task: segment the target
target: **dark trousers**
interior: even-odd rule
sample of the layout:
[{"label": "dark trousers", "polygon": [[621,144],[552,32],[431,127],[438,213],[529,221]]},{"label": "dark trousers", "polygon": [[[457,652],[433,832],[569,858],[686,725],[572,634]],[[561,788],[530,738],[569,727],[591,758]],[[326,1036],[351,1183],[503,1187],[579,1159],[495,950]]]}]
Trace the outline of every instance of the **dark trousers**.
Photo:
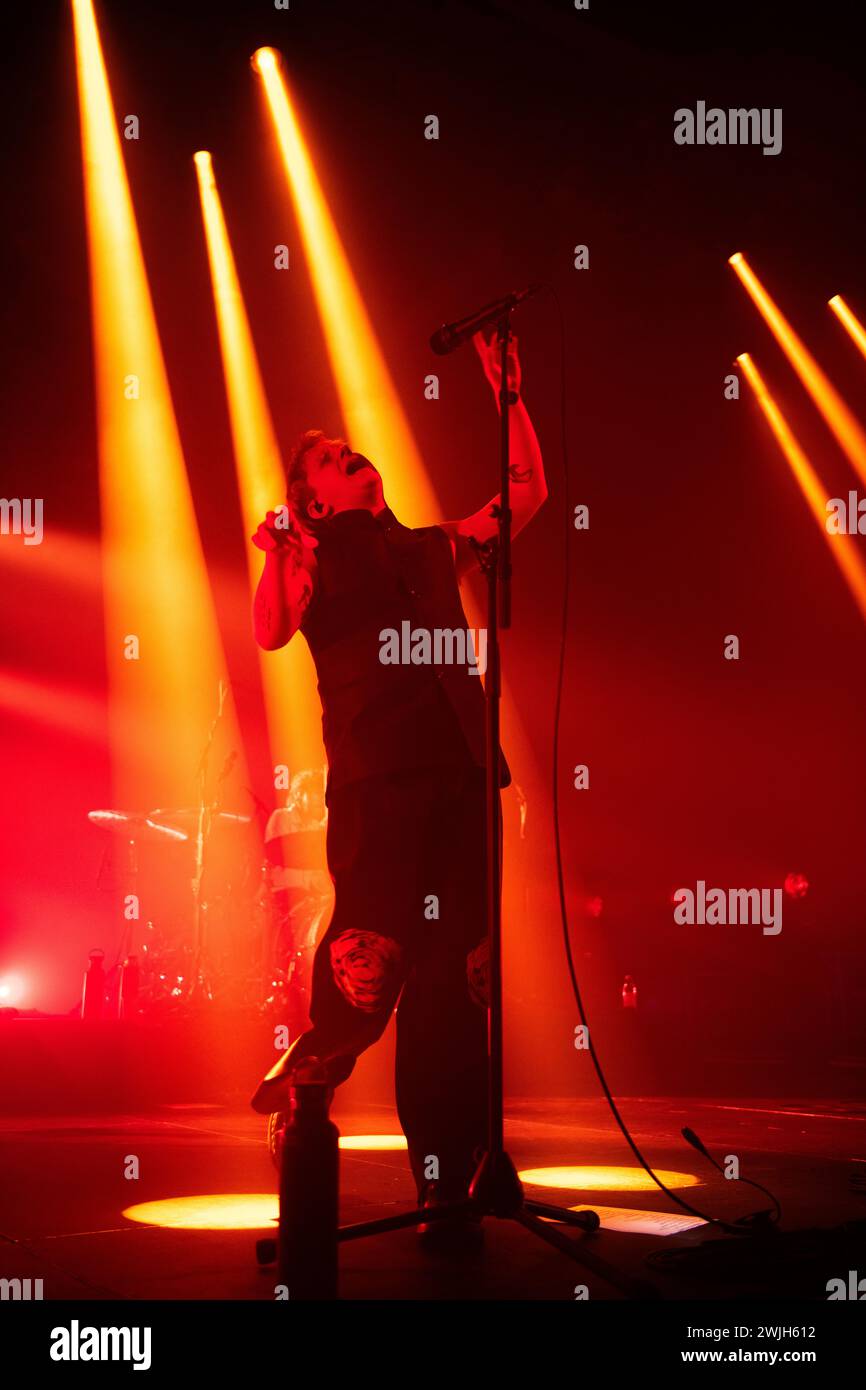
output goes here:
[{"label": "dark trousers", "polygon": [[309,1028],[290,1049],[291,1062],[314,1056],[325,1064],[331,1084],[338,1085],[350,1075],[358,1055],[379,1038],[397,1004],[396,1102],[419,1192],[426,1178],[438,1176],[445,1190],[462,1191],[474,1172],[476,1150],[487,1145],[486,890],[485,778],[483,770],[471,764],[373,777],[331,792],[326,852],[336,894],[333,918],[315,953]]}]

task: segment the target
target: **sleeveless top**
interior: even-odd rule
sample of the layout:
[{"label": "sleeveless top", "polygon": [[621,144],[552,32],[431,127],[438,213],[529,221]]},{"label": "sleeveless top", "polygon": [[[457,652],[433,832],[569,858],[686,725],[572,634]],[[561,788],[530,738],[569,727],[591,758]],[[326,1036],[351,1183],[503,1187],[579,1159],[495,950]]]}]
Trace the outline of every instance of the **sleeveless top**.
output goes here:
[{"label": "sleeveless top", "polygon": [[[313,597],[300,626],[315,660],[323,712],[323,736],[329,764],[328,791],[367,777],[425,768],[486,765],[485,699],[480,676],[471,670],[472,648],[467,644],[468,660],[460,660],[461,646],[451,647],[454,633],[468,633],[449,538],[441,527],[405,528],[387,507],[377,516],[363,509],[339,512],[318,531],[317,571]],[[435,661],[411,662],[412,637],[420,631],[443,634],[441,646],[430,645]],[[510,774],[503,760],[502,786],[510,785]],[[382,661],[390,653],[404,660]]]}]

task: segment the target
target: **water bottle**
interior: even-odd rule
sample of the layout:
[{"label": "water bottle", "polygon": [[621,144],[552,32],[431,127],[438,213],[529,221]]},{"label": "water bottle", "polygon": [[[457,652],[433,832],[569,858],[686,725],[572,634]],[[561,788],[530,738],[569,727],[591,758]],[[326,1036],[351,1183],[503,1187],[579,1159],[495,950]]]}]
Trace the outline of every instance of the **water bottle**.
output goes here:
[{"label": "water bottle", "polygon": [[83,986],[81,1012],[82,1019],[88,1021],[99,1020],[102,1016],[105,996],[106,978],[103,963],[106,954],[100,949],[94,949],[89,954],[89,965],[84,977]]},{"label": "water bottle", "polygon": [[338,1162],[338,1130],[329,1117],[329,1106],[332,1092],[326,1084],[302,1083],[291,1089],[292,1106],[281,1142],[278,1276],[292,1300],[334,1300],[337,1296]]}]

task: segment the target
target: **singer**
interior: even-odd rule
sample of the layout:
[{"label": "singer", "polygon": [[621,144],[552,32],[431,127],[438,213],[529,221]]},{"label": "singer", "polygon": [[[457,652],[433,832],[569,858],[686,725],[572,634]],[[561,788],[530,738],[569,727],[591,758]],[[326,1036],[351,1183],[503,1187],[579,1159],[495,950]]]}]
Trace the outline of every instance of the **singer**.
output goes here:
[{"label": "singer", "polygon": [[[294,449],[287,470],[288,519],[270,511],[252,539],[267,557],[254,601],[255,640],[266,650],[281,648],[300,630],[309,644],[317,667],[328,765],[328,865],[335,889],[334,916],[316,951],[310,1009],[311,1025],[262,1080],[252,1104],[262,1114],[288,1109],[289,1086],[308,1078],[337,1086],[349,1076],[359,1054],[378,1039],[397,1006],[396,1101],[422,1206],[463,1199],[474,1171],[474,1153],[486,1141],[485,717],[483,689],[469,658],[463,665],[382,664],[380,635],[385,628],[468,629],[457,581],[479,563],[476,548],[496,536],[498,497],[464,520],[413,529],[403,526],[388,507],[376,466],[343,441],[309,430]],[[513,534],[523,529],[547,497],[540,445],[522,398],[516,337],[509,344],[508,389],[517,399],[510,415]],[[417,1228],[423,1245],[431,1249],[461,1249],[481,1241],[480,1224],[453,1218]],[[486,377],[499,404],[500,356],[495,332],[489,339],[479,332],[472,337]]]}]

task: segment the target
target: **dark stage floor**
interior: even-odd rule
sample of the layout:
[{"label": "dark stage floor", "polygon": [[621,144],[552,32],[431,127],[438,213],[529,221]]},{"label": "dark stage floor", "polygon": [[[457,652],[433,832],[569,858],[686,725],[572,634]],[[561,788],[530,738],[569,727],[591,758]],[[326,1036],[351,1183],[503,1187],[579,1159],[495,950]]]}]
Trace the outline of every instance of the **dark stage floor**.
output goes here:
[{"label": "dark stage floor", "polygon": [[[263,1122],[249,1111],[235,1108],[179,1106],[123,1115],[7,1118],[2,1121],[2,1185],[0,1189],[0,1278],[42,1278],[45,1299],[272,1299],[275,1273],[256,1267],[254,1241],[268,1230],[268,1212],[253,1217],[249,1230],[186,1230],[134,1223],[122,1213],[133,1204],[220,1194],[273,1194],[276,1176],[267,1153]],[[721,1179],[679,1136],[680,1127],[691,1124],[718,1160],[736,1153],[743,1174],[769,1187],[783,1203],[783,1233],[838,1226],[866,1219],[866,1106],[828,1101],[623,1100],[622,1111],[648,1157],[658,1168],[698,1177],[701,1184],[681,1191],[699,1207],[730,1218],[768,1203],[748,1187]],[[613,1288],[511,1223],[487,1221],[485,1253],[462,1263],[421,1253],[410,1230],[345,1245],[341,1251],[341,1295],[348,1299],[474,1299],[573,1300],[577,1283],[585,1283],[593,1300],[619,1297]],[[843,1245],[819,1238],[772,1236],[760,1248],[706,1227],[664,1234],[603,1229],[589,1240],[596,1253],[631,1274],[648,1276],[665,1298],[791,1296],[826,1298],[825,1281],[848,1272],[835,1266],[863,1247],[859,1229],[848,1224]],[[519,1169],[583,1165],[612,1170],[635,1167],[602,1102],[552,1099],[509,1103],[508,1144]],[[389,1214],[410,1203],[414,1193],[403,1151],[342,1151],[342,1219],[347,1223]],[[585,1191],[529,1188],[540,1200],[673,1214],[672,1205],[658,1191],[600,1190],[597,1176]],[[337,1104],[333,1113],[343,1135],[396,1132],[396,1117],[387,1107],[342,1108]],[[728,1249],[699,1267],[700,1253],[668,1270],[645,1262],[651,1251],[693,1250],[713,1239]],[[133,1154],[139,1161],[139,1179],[124,1178]]]}]

